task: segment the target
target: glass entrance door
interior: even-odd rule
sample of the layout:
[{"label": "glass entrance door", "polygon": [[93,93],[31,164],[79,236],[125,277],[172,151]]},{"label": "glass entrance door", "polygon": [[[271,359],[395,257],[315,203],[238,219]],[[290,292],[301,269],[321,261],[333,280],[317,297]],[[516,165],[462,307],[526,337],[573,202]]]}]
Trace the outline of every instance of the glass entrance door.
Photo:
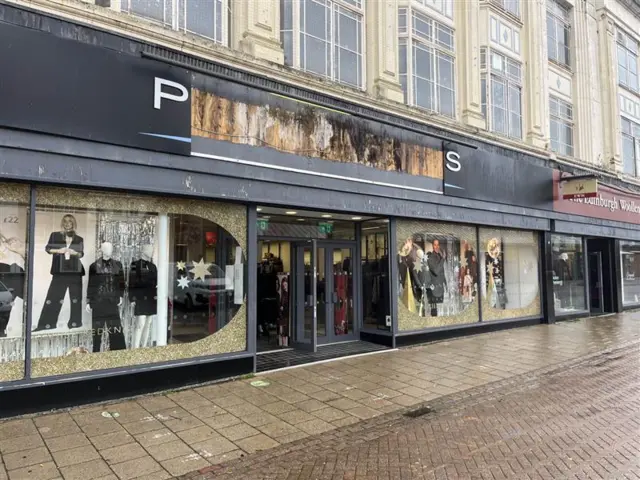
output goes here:
[{"label": "glass entrance door", "polygon": [[356,333],[355,308],[354,294],[355,290],[353,268],[355,249],[353,245],[330,242],[321,242],[311,241],[293,244],[294,260],[293,296],[295,304],[294,314],[295,334],[294,343],[297,347],[315,351],[318,345],[328,344],[357,339]]},{"label": "glass entrance door", "polygon": [[601,252],[590,252],[588,257],[590,302],[590,310],[592,314],[600,314],[604,313],[603,285],[602,272],[602,259]]},{"label": "glass entrance door", "polygon": [[327,344],[356,339],[355,324],[355,314],[353,262],[354,262],[355,249],[351,244],[323,243],[318,244],[318,260],[319,264],[318,291],[323,293],[318,295],[318,324],[317,328],[318,344]]},{"label": "glass entrance door", "polygon": [[305,349],[315,351],[317,344],[316,338],[317,320],[317,287],[316,283],[317,269],[317,250],[315,241],[292,243],[293,270],[294,277],[291,283],[293,284],[294,312],[293,318],[295,335],[294,340],[294,346]]}]

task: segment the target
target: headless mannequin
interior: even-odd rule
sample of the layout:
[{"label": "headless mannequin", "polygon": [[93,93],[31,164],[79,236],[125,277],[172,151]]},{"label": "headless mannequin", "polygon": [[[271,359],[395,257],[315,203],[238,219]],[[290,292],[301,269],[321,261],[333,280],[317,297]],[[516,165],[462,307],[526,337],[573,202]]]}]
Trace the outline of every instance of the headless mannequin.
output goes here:
[{"label": "headless mannequin", "polygon": [[107,334],[109,338],[109,350],[115,350],[126,349],[124,334],[121,322],[119,308],[122,304],[124,291],[124,280],[122,264],[118,261],[112,258],[113,246],[110,242],[104,242],[101,246],[102,256],[91,265],[89,271],[89,281],[87,293],[87,312],[92,313],[93,323],[93,352],[100,352],[103,335]]},{"label": "headless mannequin", "polygon": [[150,346],[150,331],[157,314],[157,267],[152,263],[153,249],[153,245],[145,245],[142,249],[140,259],[132,262],[129,275],[129,299],[134,309],[134,328],[131,348],[138,348]]}]

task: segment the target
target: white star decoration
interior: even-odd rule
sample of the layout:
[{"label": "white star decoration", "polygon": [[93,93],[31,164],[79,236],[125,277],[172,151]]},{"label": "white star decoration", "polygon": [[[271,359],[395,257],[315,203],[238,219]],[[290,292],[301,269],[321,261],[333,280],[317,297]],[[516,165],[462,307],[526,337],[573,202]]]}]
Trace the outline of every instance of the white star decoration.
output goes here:
[{"label": "white star decoration", "polygon": [[179,271],[185,271],[186,269],[186,263],[183,261],[179,261],[177,262],[176,263],[176,267],[178,270]]},{"label": "white star decoration", "polygon": [[210,266],[209,264],[205,264],[202,257],[201,260],[197,263],[194,262],[194,265],[190,273],[192,273],[195,280],[199,279],[204,280],[209,273],[208,269]]},{"label": "white star decoration", "polygon": [[190,281],[185,276],[181,276],[179,280],[178,281],[178,286],[183,289],[188,288]]}]

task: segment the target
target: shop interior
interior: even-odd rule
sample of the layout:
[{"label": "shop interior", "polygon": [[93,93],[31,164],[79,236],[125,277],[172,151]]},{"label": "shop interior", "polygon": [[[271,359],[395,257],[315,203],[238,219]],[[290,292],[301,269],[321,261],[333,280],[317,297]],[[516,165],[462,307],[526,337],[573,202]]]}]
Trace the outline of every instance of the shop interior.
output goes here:
[{"label": "shop interior", "polygon": [[590,303],[589,308],[591,314],[594,315],[610,313],[614,312],[614,303],[615,297],[613,267],[614,249],[614,244],[612,239],[600,238],[588,238],[587,243],[588,277],[589,299]]},{"label": "shop interior", "polygon": [[[262,207],[258,207],[257,317],[257,348],[259,353],[294,349],[316,351],[318,347],[359,340],[360,318],[364,318],[364,324],[370,328],[385,327],[389,322],[388,241],[388,221],[378,220],[356,215]],[[363,313],[358,303],[360,288],[365,299],[362,303]],[[357,254],[361,256],[361,261],[356,263]]]}]

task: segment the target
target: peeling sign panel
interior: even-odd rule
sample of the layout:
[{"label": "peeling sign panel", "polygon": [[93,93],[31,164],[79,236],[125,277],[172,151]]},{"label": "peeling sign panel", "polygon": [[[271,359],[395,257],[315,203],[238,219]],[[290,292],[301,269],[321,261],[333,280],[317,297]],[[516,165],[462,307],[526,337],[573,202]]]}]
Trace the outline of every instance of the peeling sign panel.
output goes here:
[{"label": "peeling sign panel", "polygon": [[254,88],[216,82],[206,88],[192,90],[192,136],[276,150],[285,153],[343,163],[356,164],[387,172],[395,172],[441,180],[443,176],[443,156],[441,144],[438,140],[423,135],[363,119],[347,114],[261,91]]}]

